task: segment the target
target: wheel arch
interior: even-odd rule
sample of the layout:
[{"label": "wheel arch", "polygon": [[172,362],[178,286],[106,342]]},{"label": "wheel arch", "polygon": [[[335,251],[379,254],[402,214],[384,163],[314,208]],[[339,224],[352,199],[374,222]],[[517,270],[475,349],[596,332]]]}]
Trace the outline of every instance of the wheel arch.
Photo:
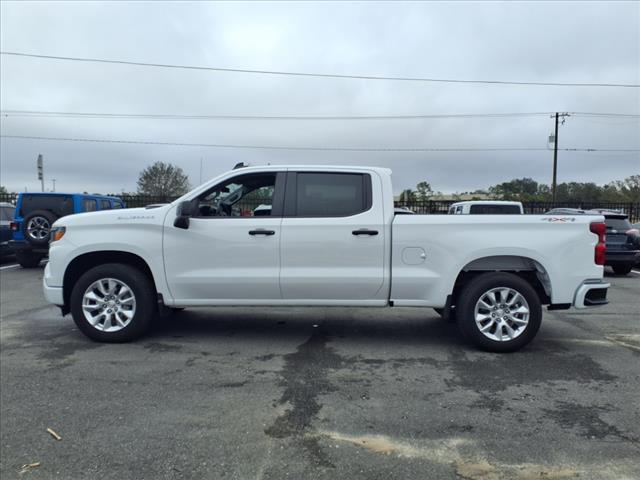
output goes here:
[{"label": "wheel arch", "polygon": [[536,260],[527,256],[517,255],[489,255],[491,256],[480,257],[468,262],[460,271],[457,276],[454,284],[453,293],[451,304],[455,306],[457,294],[461,291],[462,287],[481,274],[492,272],[505,272],[512,273],[522,278],[532,285],[538,294],[542,304],[551,304],[552,290],[550,277],[548,272],[542,264]]},{"label": "wheel arch", "polygon": [[70,262],[65,270],[63,281],[63,297],[64,301],[63,314],[69,313],[70,307],[70,299],[73,288],[81,275],[90,269],[97,266],[110,263],[119,263],[129,265],[139,270],[147,276],[151,282],[155,292],[157,292],[157,286],[151,269],[149,265],[143,258],[136,254],[130,252],[113,250],[102,250],[82,254],[77,256]]}]

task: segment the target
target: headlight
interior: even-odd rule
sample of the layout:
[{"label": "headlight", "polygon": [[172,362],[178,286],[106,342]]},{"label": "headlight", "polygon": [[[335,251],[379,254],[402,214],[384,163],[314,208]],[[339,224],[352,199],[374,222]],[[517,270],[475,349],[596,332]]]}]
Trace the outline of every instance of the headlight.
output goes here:
[{"label": "headlight", "polygon": [[50,243],[60,240],[64,235],[66,231],[65,227],[59,226],[61,227],[55,227],[51,229],[50,238]]}]

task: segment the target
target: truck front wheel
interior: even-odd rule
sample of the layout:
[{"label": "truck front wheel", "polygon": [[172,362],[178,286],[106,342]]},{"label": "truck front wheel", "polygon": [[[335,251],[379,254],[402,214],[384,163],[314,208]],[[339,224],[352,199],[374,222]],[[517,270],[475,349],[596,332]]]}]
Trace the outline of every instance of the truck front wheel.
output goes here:
[{"label": "truck front wheel", "polygon": [[156,311],[155,290],[149,278],[139,270],[129,265],[112,263],[94,267],[81,276],[73,288],[70,301],[71,312],[75,323],[84,334],[94,340],[104,342],[124,342],[133,340],[144,334],[150,325]]},{"label": "truck front wheel", "polygon": [[493,272],[480,275],[475,278],[464,287],[458,298],[457,312],[458,324],[463,334],[471,343],[484,350],[494,352],[513,352],[525,346],[535,337],[541,324],[542,308],[538,294],[527,281],[516,275],[504,272]]}]

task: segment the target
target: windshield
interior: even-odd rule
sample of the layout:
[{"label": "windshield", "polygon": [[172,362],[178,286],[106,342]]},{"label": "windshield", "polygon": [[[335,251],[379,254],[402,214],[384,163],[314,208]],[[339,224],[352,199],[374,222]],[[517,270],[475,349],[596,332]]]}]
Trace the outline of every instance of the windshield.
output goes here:
[{"label": "windshield", "polygon": [[470,213],[473,214],[520,214],[521,212],[519,205],[503,205],[479,204],[477,205],[472,205],[470,208]]},{"label": "windshield", "polygon": [[606,230],[615,230],[619,232],[625,232],[631,229],[632,227],[628,219],[624,218],[605,218]]}]

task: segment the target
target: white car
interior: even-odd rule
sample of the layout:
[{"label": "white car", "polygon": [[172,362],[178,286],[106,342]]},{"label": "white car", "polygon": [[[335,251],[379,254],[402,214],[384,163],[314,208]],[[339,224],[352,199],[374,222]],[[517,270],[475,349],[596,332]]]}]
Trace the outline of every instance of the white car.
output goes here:
[{"label": "white car", "polygon": [[[296,306],[305,305],[379,307],[401,306],[437,308],[449,312],[453,307],[463,334],[479,348],[500,352],[517,350],[533,340],[541,324],[543,304],[551,309],[582,308],[606,303],[607,283],[603,281],[604,243],[604,220],[602,216],[514,216],[507,219],[502,215],[395,215],[391,171],[383,168],[308,166],[269,166],[238,169],[209,181],[167,206],[87,213],[62,218],[54,224],[49,259],[42,282],[47,300],[71,313],[79,329],[92,339],[111,342],[132,340],[145,332],[160,309],[224,305]],[[260,215],[253,215],[256,204],[272,208],[259,208]]]},{"label": "white car", "polygon": [[468,201],[458,202],[451,205],[448,212],[450,214],[524,214],[523,206],[521,202],[513,201],[486,201]]}]

